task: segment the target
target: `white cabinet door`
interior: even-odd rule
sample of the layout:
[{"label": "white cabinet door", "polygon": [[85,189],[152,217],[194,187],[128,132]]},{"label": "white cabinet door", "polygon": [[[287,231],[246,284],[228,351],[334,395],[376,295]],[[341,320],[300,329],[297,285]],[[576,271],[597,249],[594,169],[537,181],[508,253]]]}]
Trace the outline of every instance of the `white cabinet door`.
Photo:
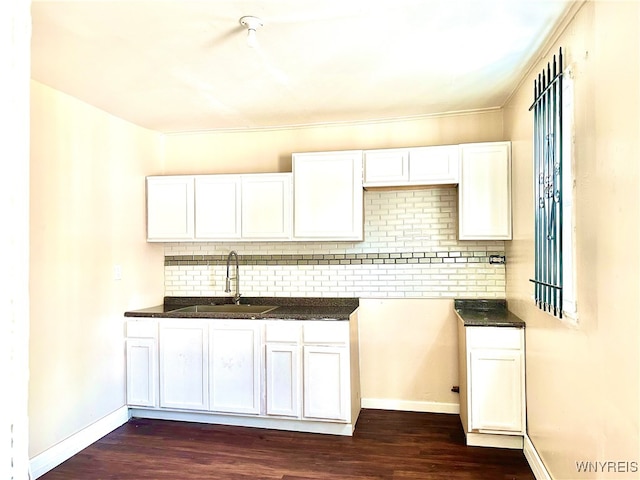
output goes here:
[{"label": "white cabinet door", "polygon": [[235,239],[241,236],[240,214],[241,202],[241,184],[239,175],[204,175],[195,177],[195,237],[199,240]]},{"label": "white cabinet door", "polygon": [[157,365],[157,351],[155,339],[145,338],[127,338],[126,343],[127,387],[127,405],[134,406],[157,407],[157,380],[158,376]]},{"label": "white cabinet door", "polygon": [[304,376],[303,395],[304,399],[303,416],[307,418],[347,421],[349,414],[350,393],[349,378],[350,373],[349,368],[348,348],[337,346],[304,345],[303,350]]},{"label": "white cabinet door", "polygon": [[509,142],[498,142],[494,143],[470,144],[460,146],[460,155],[459,214],[459,239],[464,240],[507,240],[512,238],[511,187],[511,150]]},{"label": "white cabinet door", "polygon": [[159,330],[160,384],[160,406],[164,408],[199,410],[207,410],[209,406],[208,395],[208,344],[207,323],[191,319],[187,320],[183,319],[178,321],[161,320]]},{"label": "white cabinet door", "polygon": [[471,431],[501,431],[517,433],[524,433],[522,352],[518,350],[475,348],[470,350],[468,367],[469,383],[469,389],[468,393],[470,409],[469,427]]},{"label": "white cabinet door", "polygon": [[260,358],[260,329],[259,324],[253,321],[231,320],[233,321],[212,321],[210,328],[210,378],[209,382],[210,394],[210,410],[229,413],[260,414],[260,406],[261,365]]},{"label": "white cabinet door", "polygon": [[437,146],[395,149],[368,150],[363,152],[364,160],[364,187],[389,186],[416,186],[446,184],[457,184],[459,180],[459,157],[457,144],[447,146]]},{"label": "white cabinet door", "polygon": [[293,154],[294,210],[294,238],[300,240],[363,240],[363,197],[362,174],[362,151],[343,151],[337,152],[300,153]]},{"label": "white cabinet door", "polygon": [[266,414],[279,416],[300,417],[300,344],[291,344],[269,343],[266,346]]},{"label": "white cabinet door", "polygon": [[146,178],[147,186],[146,190],[147,196],[147,241],[176,241],[193,239],[194,231],[194,181],[193,176],[152,176]]},{"label": "white cabinet door", "polygon": [[368,150],[363,152],[364,166],[364,186],[369,187],[382,186],[403,185],[407,183],[409,179],[409,149],[382,149],[380,150]]},{"label": "white cabinet door", "polygon": [[409,150],[409,184],[414,185],[423,185],[456,184],[459,182],[459,154],[457,145],[451,145],[449,146],[440,146],[413,148]]},{"label": "white cabinet door", "polygon": [[268,174],[242,175],[241,228],[243,239],[265,240],[274,239],[283,240],[291,238],[291,188],[292,174]]}]

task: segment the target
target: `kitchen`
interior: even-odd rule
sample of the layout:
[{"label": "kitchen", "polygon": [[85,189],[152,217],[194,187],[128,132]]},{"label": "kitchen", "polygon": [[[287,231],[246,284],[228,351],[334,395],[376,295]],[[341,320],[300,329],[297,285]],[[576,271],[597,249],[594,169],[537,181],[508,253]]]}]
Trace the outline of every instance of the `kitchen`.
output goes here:
[{"label": "kitchen", "polygon": [[[638,142],[638,6],[634,3],[585,2],[533,69],[537,72],[560,44],[568,53],[576,75],[575,149],[581,161],[577,171],[577,269],[580,319],[577,325],[568,325],[536,310],[531,299],[532,231],[530,73],[501,109],[381,122],[327,125],[249,132],[198,133],[165,135],[127,123],[36,81],[31,83],[30,283],[31,309],[29,417],[32,459],[124,406],[123,312],[160,303],[164,292],[185,294],[165,257],[192,253],[197,244],[167,246],[145,242],[144,177],[155,174],[290,172],[292,152],[457,144],[510,140],[513,159],[513,240],[480,246],[507,256],[507,266],[487,266],[495,277],[481,294],[507,299],[511,309],[527,323],[527,416],[529,436],[552,478],[574,478],[576,460],[637,460],[638,444],[638,178],[637,174]],[[455,383],[455,336],[450,297],[425,299],[413,286],[361,301],[362,396],[389,408],[450,407],[458,402],[450,387]],[[377,192],[368,196],[389,202],[426,202],[424,194],[444,197],[451,216],[457,215],[453,191],[444,188],[420,193]],[[259,245],[233,243],[209,246],[204,254],[223,254],[234,248],[242,255],[262,253]],[[407,333],[424,332],[415,349],[433,343],[418,363],[405,346]],[[384,362],[375,363],[376,373],[395,377],[396,385],[377,383],[371,378],[374,353],[384,347]],[[217,272],[208,279],[210,290],[224,295],[224,276]],[[313,247],[326,254],[346,252],[349,247],[334,243]],[[429,364],[452,365],[430,380]],[[246,296],[262,291],[250,281],[250,266],[247,270]],[[269,250],[269,254],[290,254],[294,244],[281,244],[282,251]],[[330,277],[319,282],[329,293],[334,286]],[[114,264],[122,267],[122,280],[114,280]],[[416,370],[429,385],[416,383]],[[230,152],[213,159],[211,152]],[[291,285],[308,295],[298,282]]]}]

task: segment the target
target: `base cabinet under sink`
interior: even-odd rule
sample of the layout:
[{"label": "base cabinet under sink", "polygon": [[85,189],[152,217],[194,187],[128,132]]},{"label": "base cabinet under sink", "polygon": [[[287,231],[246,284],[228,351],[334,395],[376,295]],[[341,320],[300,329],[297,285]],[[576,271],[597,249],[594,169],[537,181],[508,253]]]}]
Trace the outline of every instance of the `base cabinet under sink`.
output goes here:
[{"label": "base cabinet under sink", "polygon": [[127,321],[127,400],[132,416],[140,417],[227,424],[348,435],[352,434],[360,409],[360,395],[356,312],[349,321],[247,320],[139,318]]}]

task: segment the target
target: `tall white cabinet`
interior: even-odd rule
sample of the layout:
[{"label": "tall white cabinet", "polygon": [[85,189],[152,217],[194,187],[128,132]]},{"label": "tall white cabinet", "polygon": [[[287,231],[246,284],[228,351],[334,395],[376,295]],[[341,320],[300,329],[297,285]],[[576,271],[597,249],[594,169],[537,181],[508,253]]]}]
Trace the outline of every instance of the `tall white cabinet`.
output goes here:
[{"label": "tall white cabinet", "polygon": [[294,218],[293,222],[294,238],[298,240],[363,240],[364,233],[363,222],[362,150],[346,151],[303,153],[294,153],[292,160],[293,164],[294,208]]},{"label": "tall white cabinet", "polygon": [[512,236],[511,183],[511,147],[510,142],[493,142],[460,145],[460,183],[458,188],[459,196],[459,239],[464,240],[510,240]]}]

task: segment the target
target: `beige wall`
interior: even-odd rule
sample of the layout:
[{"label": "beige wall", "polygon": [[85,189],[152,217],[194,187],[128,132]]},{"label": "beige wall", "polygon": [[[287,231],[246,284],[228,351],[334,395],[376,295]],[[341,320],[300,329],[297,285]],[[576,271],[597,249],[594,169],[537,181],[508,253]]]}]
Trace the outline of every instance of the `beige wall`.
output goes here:
[{"label": "beige wall", "polygon": [[[545,465],[555,479],[595,478],[638,478],[639,472],[614,474],[610,471],[586,474],[576,472],[576,461],[613,461],[640,462],[639,433],[639,293],[639,184],[638,174],[640,131],[639,124],[640,6],[638,2],[586,2],[549,53],[550,58],[561,45],[574,74],[575,92],[575,118],[577,293],[579,323],[573,327],[537,310],[531,302],[532,288],[528,281],[533,272],[532,135],[532,114],[527,110],[532,100],[533,73],[505,108],[505,130],[513,145],[514,240],[507,243],[507,297],[510,307],[527,322],[526,337],[528,432]],[[534,73],[543,68],[540,63]]]},{"label": "beige wall", "polygon": [[452,299],[361,299],[359,311],[360,367],[361,393],[364,407],[408,410],[453,412],[458,410],[459,401],[458,394],[451,392],[451,386],[458,385],[457,326]]},{"label": "beige wall", "polygon": [[[30,457],[35,456],[125,404],[123,314],[125,310],[161,303],[163,294],[163,247],[145,242],[144,175],[158,170],[161,160],[159,135],[134,126],[36,82],[31,83],[31,177],[30,306],[31,316],[29,409],[30,425]],[[113,266],[122,265],[122,281],[113,281]]]},{"label": "beige wall", "polygon": [[194,173],[248,173],[291,172],[291,156],[292,152],[383,148],[431,145],[440,145],[486,141],[503,141],[502,112],[495,110],[483,112],[399,121],[320,126],[290,129],[278,129],[262,131],[178,134],[165,136],[166,160],[164,174]]}]

